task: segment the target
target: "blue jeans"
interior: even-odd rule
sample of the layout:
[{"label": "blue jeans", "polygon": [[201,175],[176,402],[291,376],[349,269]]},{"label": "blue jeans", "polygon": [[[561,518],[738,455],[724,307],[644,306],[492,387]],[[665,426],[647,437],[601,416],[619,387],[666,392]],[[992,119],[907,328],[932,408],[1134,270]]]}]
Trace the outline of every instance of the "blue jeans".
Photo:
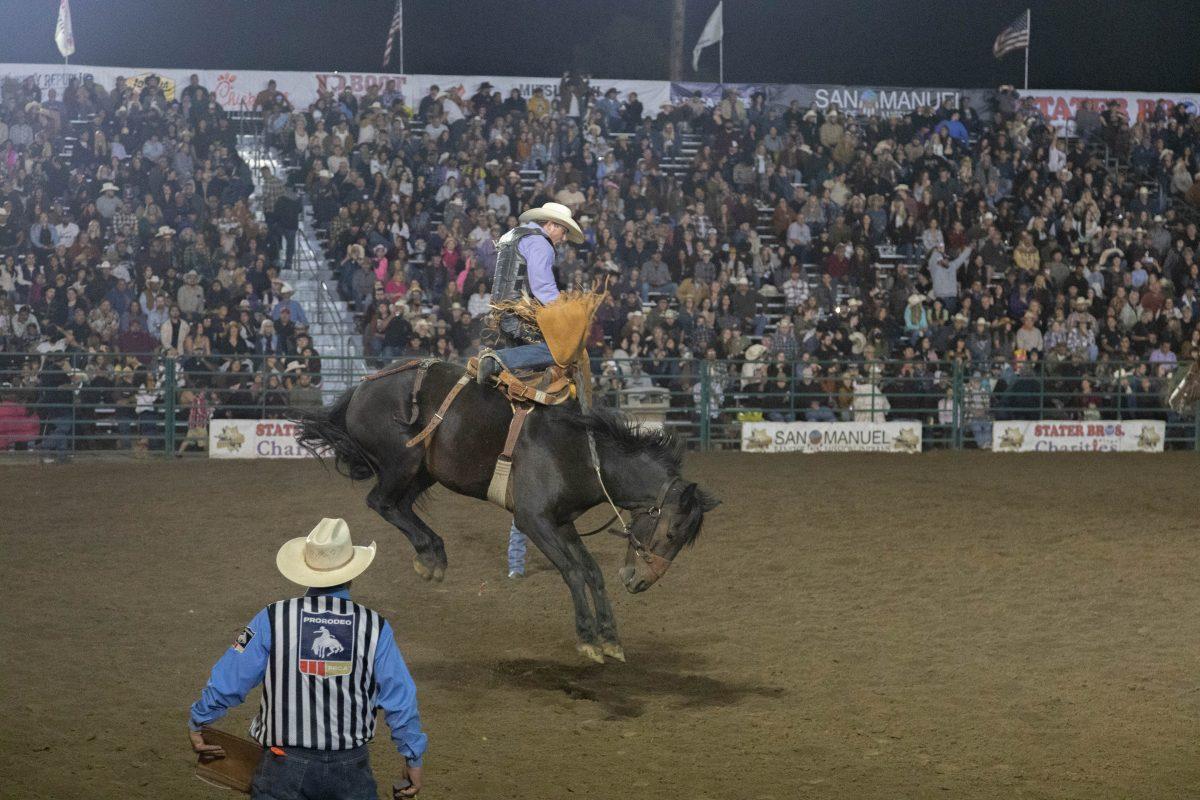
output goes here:
[{"label": "blue jeans", "polygon": [[514,521],[510,528],[508,546],[508,568],[510,572],[516,572],[523,575],[525,569],[527,542],[526,536],[517,528]]},{"label": "blue jeans", "polygon": [[370,766],[367,747],[362,746],[351,750],[337,751],[323,751],[300,748],[284,748],[286,755],[281,757],[266,751],[253,776],[251,790],[251,800],[299,800],[303,798],[329,798],[339,800],[378,800],[376,785]]},{"label": "blue jeans", "polygon": [[42,443],[42,450],[54,450],[65,455],[71,448],[72,421],[70,417],[53,417],[48,421]]},{"label": "blue jeans", "polygon": [[968,423],[977,448],[982,449],[990,449],[992,446],[992,422],[988,421],[977,421]]},{"label": "blue jeans", "polygon": [[508,370],[533,370],[547,368],[555,363],[548,347],[543,341],[511,348],[497,350],[496,354]]}]

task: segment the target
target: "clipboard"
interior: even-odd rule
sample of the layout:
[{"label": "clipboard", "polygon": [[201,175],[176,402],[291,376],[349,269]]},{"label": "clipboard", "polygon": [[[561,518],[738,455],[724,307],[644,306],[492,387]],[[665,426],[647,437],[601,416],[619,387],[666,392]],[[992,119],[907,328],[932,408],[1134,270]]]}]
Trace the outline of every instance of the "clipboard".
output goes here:
[{"label": "clipboard", "polygon": [[247,794],[250,794],[252,778],[262,758],[264,750],[258,742],[240,737],[217,729],[206,726],[201,730],[205,743],[219,745],[225,750],[225,757],[209,761],[198,761],[195,770],[196,777],[208,783]]}]

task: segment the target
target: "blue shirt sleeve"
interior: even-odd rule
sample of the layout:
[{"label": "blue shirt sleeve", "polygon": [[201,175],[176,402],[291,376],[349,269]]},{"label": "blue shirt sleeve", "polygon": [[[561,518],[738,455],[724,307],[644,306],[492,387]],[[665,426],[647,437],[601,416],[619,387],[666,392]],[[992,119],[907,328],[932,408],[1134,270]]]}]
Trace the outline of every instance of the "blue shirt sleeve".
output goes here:
[{"label": "blue shirt sleeve", "polygon": [[543,304],[548,304],[557,298],[559,293],[553,274],[553,266],[555,258],[554,248],[547,239],[539,235],[527,235],[518,242],[518,250],[526,260],[530,293]]},{"label": "blue shirt sleeve", "polygon": [[397,646],[390,624],[384,620],[376,652],[375,673],[378,690],[378,706],[384,710],[394,743],[410,765],[419,766],[427,747],[428,737],[421,730],[416,695],[416,687]]},{"label": "blue shirt sleeve", "polygon": [[222,717],[228,709],[242,703],[247,693],[262,681],[268,661],[272,641],[269,611],[264,608],[253,618],[248,627],[249,641],[239,650],[236,641],[224,654],[215,665],[199,699],[191,706],[189,724],[193,732]]}]

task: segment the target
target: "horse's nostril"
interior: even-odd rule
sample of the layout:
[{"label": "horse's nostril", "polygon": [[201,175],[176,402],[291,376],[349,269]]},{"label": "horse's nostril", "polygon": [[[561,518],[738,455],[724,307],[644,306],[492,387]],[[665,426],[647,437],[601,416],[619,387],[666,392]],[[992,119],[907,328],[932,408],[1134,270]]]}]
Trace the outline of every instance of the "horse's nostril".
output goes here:
[{"label": "horse's nostril", "polygon": [[622,583],[628,585],[634,574],[634,568],[631,566],[623,566],[619,571],[618,575]]}]

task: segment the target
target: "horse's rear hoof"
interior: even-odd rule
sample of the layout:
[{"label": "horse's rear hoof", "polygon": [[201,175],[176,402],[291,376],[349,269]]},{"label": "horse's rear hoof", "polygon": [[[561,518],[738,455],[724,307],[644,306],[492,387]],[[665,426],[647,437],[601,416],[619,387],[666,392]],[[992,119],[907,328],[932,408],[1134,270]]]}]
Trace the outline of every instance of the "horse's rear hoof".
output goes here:
[{"label": "horse's rear hoof", "polygon": [[592,644],[584,643],[579,643],[577,647],[578,652],[594,662],[601,664],[605,663],[604,656],[599,648]]},{"label": "horse's rear hoof", "polygon": [[413,562],[413,566],[416,573],[423,579],[427,581],[435,578],[435,572],[426,567],[418,557],[414,557]]},{"label": "horse's rear hoof", "polygon": [[440,583],[444,580],[445,570],[443,567],[439,566],[434,569],[432,573],[432,577],[433,581]]},{"label": "horse's rear hoof", "polygon": [[623,663],[626,661],[625,655],[622,646],[614,642],[604,642],[601,646],[602,653],[606,656],[614,659]]}]

